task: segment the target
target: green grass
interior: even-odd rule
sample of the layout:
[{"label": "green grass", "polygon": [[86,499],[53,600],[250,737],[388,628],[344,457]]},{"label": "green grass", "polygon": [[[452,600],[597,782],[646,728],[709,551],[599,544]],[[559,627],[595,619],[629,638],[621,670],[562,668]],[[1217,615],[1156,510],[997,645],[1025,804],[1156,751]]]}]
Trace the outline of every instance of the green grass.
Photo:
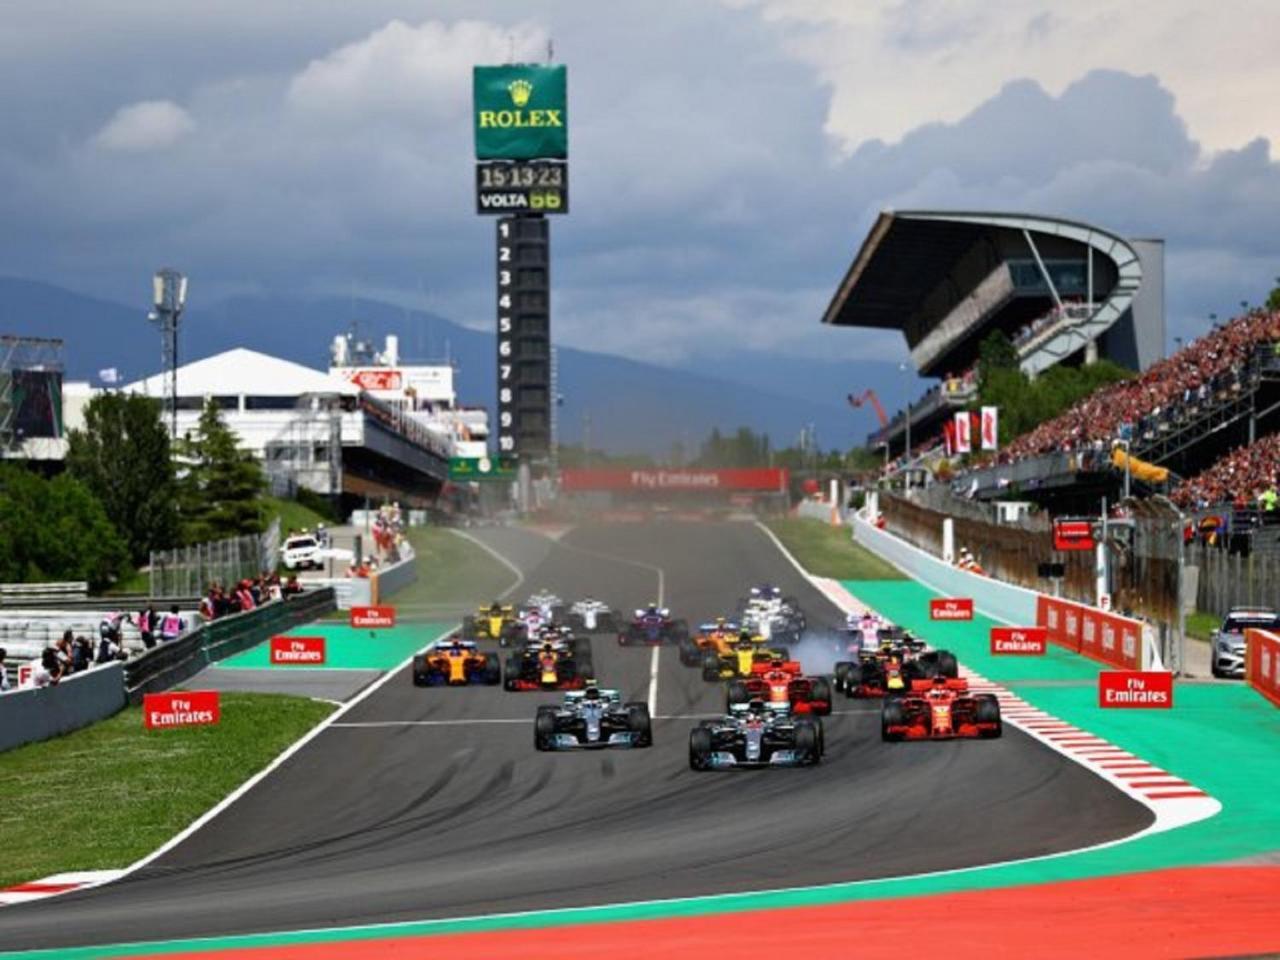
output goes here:
[{"label": "green grass", "polygon": [[222,694],[220,723],[216,726],[146,731],[140,707],[131,707],[109,719],[67,735],[0,754],[0,836],[3,840],[0,862],[0,887],[74,870],[121,868],[152,851],[227,795],[328,714],[333,706],[303,698],[264,694]]},{"label": "green grass", "polygon": [[150,572],[145,570],[132,570],[116,581],[111,587],[104,591],[104,595],[135,594],[150,594]]},{"label": "green grass", "polygon": [[1222,618],[1210,613],[1197,610],[1186,617],[1186,630],[1189,637],[1207,642],[1211,639],[1212,632],[1221,626]]},{"label": "green grass", "polygon": [[902,579],[903,575],[893,566],[852,541],[849,528],[832,526],[817,520],[798,518],[766,520],[767,527],[780,539],[787,549],[811,574],[834,579],[859,580]]},{"label": "green grass", "polygon": [[446,529],[434,527],[409,528],[408,537],[416,553],[417,581],[396,593],[389,601],[395,605],[416,606],[436,605],[453,606],[473,606],[490,602],[510,587],[515,577],[512,571],[473,543]]},{"label": "green grass", "polygon": [[293,500],[264,496],[262,500],[263,510],[268,524],[276,517],[280,517],[282,538],[288,535],[290,531],[300,531],[305,528],[314,531],[319,524],[333,524],[315,511]]}]

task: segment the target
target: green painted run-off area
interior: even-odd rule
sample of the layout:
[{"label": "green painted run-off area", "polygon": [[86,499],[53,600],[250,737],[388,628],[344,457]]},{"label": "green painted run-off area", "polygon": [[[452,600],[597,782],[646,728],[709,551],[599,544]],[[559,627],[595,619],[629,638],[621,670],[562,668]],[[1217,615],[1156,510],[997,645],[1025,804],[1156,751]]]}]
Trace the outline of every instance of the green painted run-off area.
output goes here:
[{"label": "green painted run-off area", "polygon": [[321,636],[326,640],[326,663],[322,666],[272,665],[269,660],[269,641],[220,662],[218,667],[236,669],[271,669],[289,671],[335,669],[363,669],[386,670],[391,669],[447,632],[454,625],[443,623],[411,624],[379,629],[356,629],[344,624],[317,622],[288,630],[288,636]]}]

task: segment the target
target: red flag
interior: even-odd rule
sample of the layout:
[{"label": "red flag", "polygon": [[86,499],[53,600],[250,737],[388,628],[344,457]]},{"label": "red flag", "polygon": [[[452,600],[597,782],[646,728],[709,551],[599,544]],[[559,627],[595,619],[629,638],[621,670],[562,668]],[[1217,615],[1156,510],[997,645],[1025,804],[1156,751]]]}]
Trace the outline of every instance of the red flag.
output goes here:
[{"label": "red flag", "polygon": [[954,417],[955,443],[955,452],[960,453],[971,453],[971,420],[968,412],[957,412]]},{"label": "red flag", "polygon": [[981,449],[985,451],[994,451],[998,449],[998,409],[993,406],[982,406],[981,411]]}]

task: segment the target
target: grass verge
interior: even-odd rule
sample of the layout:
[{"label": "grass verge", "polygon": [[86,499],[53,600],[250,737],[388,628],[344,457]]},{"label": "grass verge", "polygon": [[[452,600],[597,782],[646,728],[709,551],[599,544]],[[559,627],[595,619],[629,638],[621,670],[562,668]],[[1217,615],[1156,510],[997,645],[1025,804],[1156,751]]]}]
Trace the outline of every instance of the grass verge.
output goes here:
[{"label": "grass verge", "polygon": [[1197,610],[1186,617],[1186,630],[1189,637],[1207,642],[1211,639],[1212,632],[1221,626],[1222,618],[1210,613]]},{"label": "grass verge", "polygon": [[417,581],[394,594],[392,602],[401,605],[473,606],[490,602],[511,586],[514,576],[513,572],[472,542],[446,529],[435,527],[409,528],[408,535],[416,553]]},{"label": "grass verge", "polygon": [[276,517],[280,518],[282,539],[292,531],[307,529],[314,531],[319,524],[333,524],[319,513],[294,500],[266,496],[262,498],[262,510],[268,524]]},{"label": "grass verge", "polygon": [[886,561],[853,542],[848,528],[832,526],[817,520],[801,518],[786,518],[766,521],[766,525],[782,542],[789,552],[813,575],[844,580],[856,579],[861,580],[903,579],[902,573]]},{"label": "grass verge", "polygon": [[0,835],[5,852],[0,859],[0,888],[66,871],[121,868],[152,851],[226,796],[332,711],[333,705],[279,694],[222,694],[221,721],[217,726],[145,731],[140,707],[130,707],[110,719],[67,735],[0,754]]}]

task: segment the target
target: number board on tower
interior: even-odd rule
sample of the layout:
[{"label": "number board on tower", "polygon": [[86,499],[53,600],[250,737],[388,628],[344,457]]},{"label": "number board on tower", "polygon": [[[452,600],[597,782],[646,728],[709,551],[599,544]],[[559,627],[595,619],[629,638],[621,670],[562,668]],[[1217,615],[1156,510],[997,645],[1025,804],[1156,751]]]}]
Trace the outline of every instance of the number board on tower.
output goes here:
[{"label": "number board on tower", "polygon": [[478,214],[511,214],[516,213],[563,214],[568,212],[568,165],[565,161],[538,160],[534,161],[501,161],[481,162],[476,164],[476,204]]},{"label": "number board on tower", "polygon": [[550,451],[550,430],[549,223],[539,216],[503,217],[497,221],[497,316],[498,452],[500,457],[542,457]]}]

